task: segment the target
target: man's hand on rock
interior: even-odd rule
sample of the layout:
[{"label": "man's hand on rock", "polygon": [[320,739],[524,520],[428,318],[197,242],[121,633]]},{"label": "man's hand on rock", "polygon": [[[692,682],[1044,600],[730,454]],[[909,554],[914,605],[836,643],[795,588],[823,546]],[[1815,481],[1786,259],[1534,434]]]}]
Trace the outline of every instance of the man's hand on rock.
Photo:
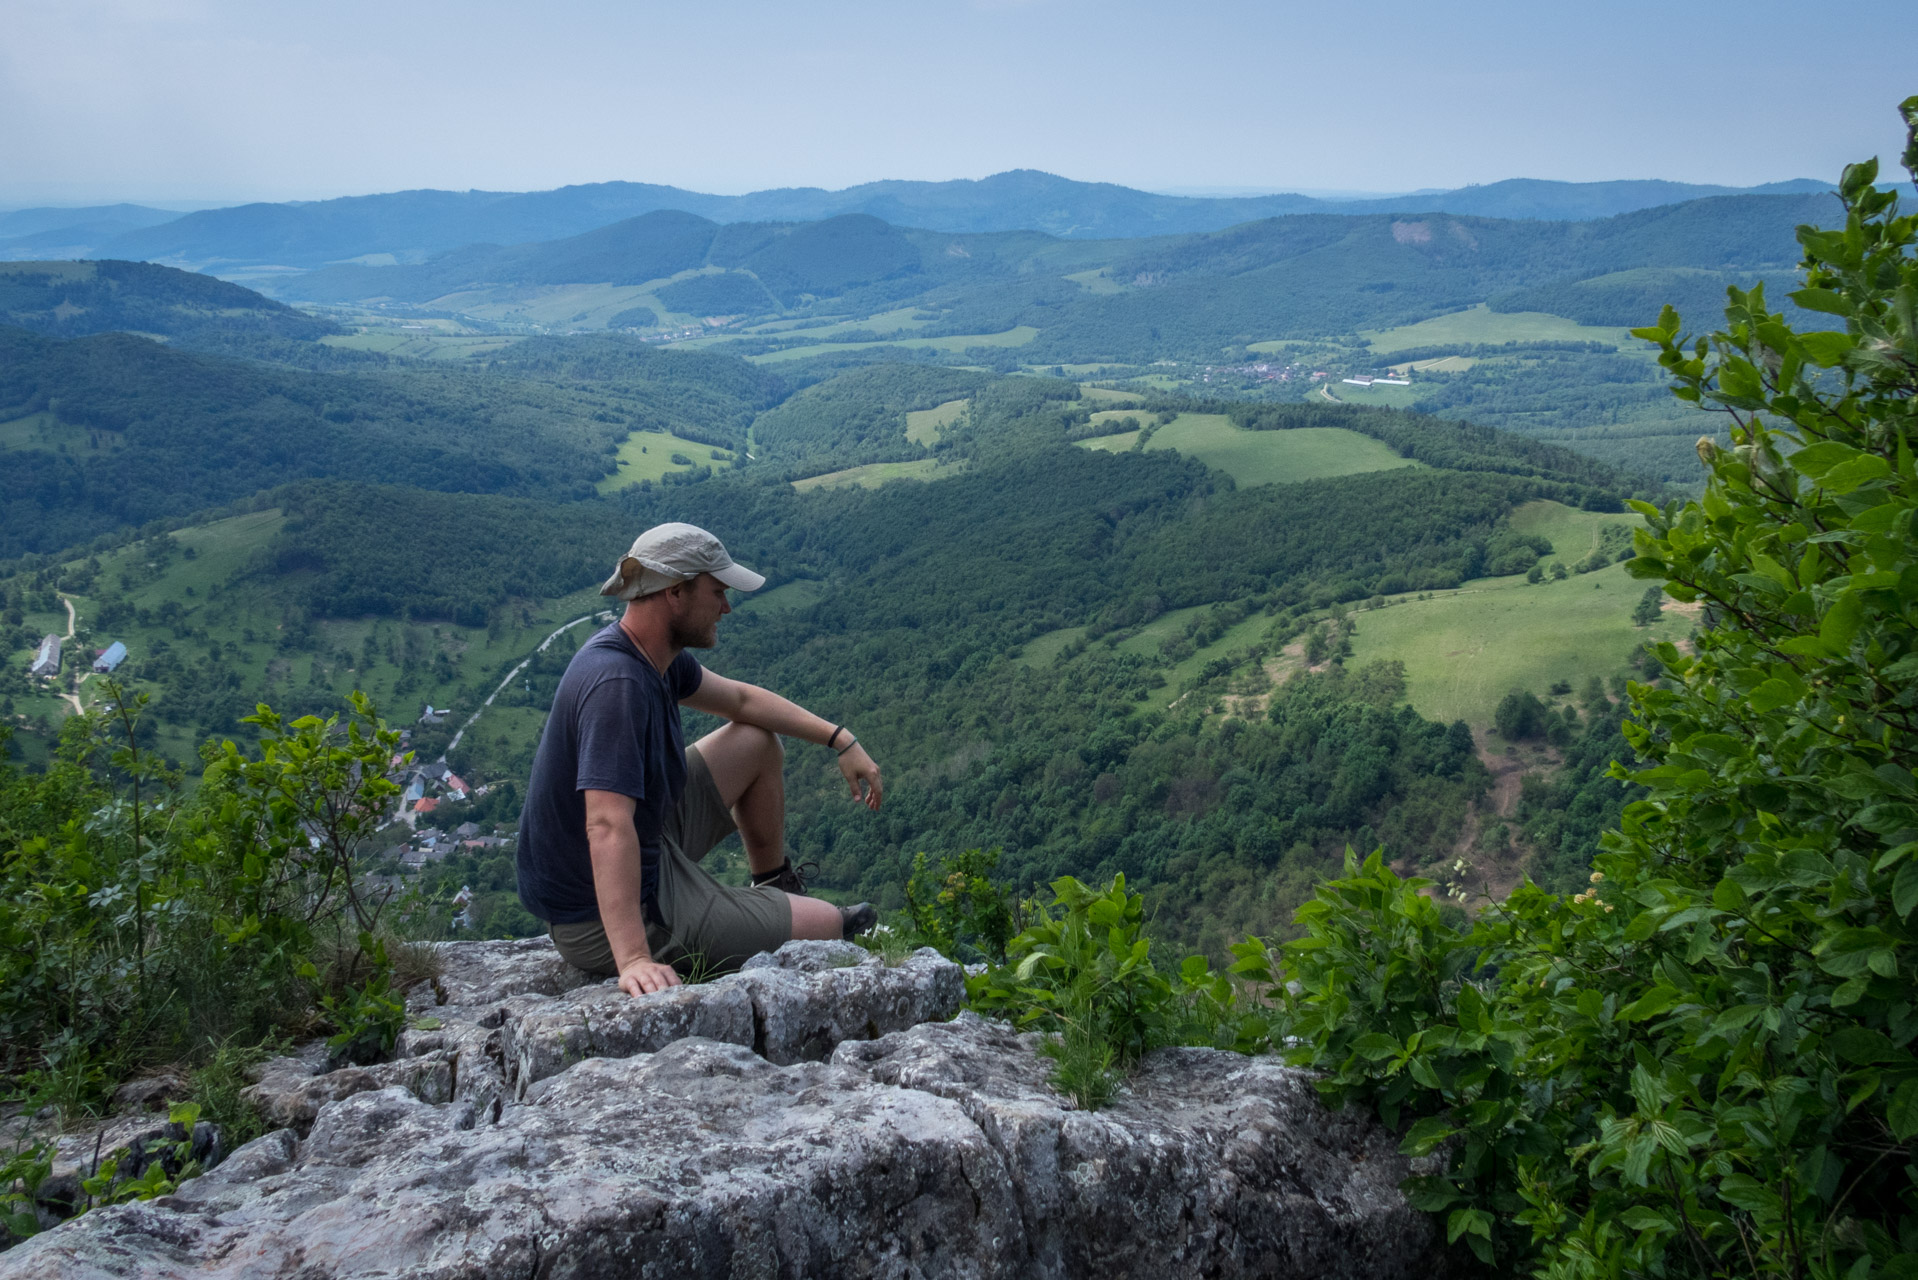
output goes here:
[{"label": "man's hand on rock", "polygon": [[622,970],[619,980],[619,988],[630,996],[636,997],[660,991],[681,984],[681,979],[672,967],[649,960],[631,962]]},{"label": "man's hand on rock", "polygon": [[878,810],[882,800],[882,786],[880,769],[861,745],[855,743],[838,756],[838,767],[848,783],[852,796],[871,810]]}]

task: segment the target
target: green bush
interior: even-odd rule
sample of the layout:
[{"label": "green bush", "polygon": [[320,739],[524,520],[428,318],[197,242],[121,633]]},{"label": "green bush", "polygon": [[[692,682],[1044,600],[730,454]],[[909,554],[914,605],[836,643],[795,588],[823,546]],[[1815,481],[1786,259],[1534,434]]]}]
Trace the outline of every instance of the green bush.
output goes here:
[{"label": "green bush", "polygon": [[[375,1039],[390,1047],[390,1013],[367,1012],[382,998],[392,1002],[380,934],[384,892],[369,893],[358,857],[399,793],[386,771],[398,741],[359,694],[348,718],[284,720],[263,705],[251,719],[261,734],[257,755],[231,743],[208,744],[202,784],[189,794],[158,765],[142,721],[145,701],[107,683],[106,712],[75,716],[65,724],[57,756],[41,775],[0,767],[0,1055],[0,1074],[18,1091],[71,1113],[95,1109],[119,1080],[146,1064],[217,1057],[221,1046],[255,1044],[312,1018],[323,994],[347,1031],[378,1023]],[[323,982],[312,958],[341,939],[357,960]]]},{"label": "green bush", "polygon": [[961,962],[1004,962],[1008,942],[1018,930],[1018,906],[1011,892],[991,879],[999,860],[999,850],[972,850],[942,857],[935,869],[924,852],[916,855],[905,893],[913,945],[930,946]]},{"label": "green bush", "polygon": [[[1672,309],[1639,335],[1657,343],[1680,397],[1729,415],[1731,448],[1699,442],[1709,481],[1698,502],[1648,506],[1629,570],[1708,610],[1693,654],[1659,644],[1660,684],[1631,686],[1626,738],[1647,769],[1612,771],[1649,789],[1626,809],[1584,891],[1565,898],[1526,884],[1467,928],[1447,926],[1417,880],[1399,880],[1377,855],[1325,886],[1299,917],[1306,936],[1284,947],[1291,1059],[1321,1069],[1330,1096],[1374,1105],[1416,1154],[1446,1153],[1446,1170],[1408,1188],[1486,1263],[1554,1277],[1773,1275],[1857,1279],[1918,1276],[1918,956],[1911,925],[1918,898],[1918,468],[1914,463],[1918,377],[1918,218],[1901,216],[1870,162],[1848,168],[1839,187],[1849,215],[1842,230],[1800,229],[1807,286],[1791,296],[1799,308],[1842,318],[1844,331],[1795,334],[1754,289],[1731,289],[1726,331],[1690,340]],[[1902,106],[1913,136],[1906,167],[1918,166],[1918,97]]]},{"label": "green bush", "polygon": [[[1189,956],[1174,974],[1160,970],[1151,954],[1143,895],[1128,890],[1122,874],[1100,892],[1068,876],[1055,882],[1051,906],[1031,904],[1031,923],[1007,945],[1008,963],[968,978],[968,1003],[981,1012],[1009,1017],[1019,1027],[1052,1033],[1045,1051],[1055,1059],[1054,1084],[1084,1108],[1095,1109],[1108,1100],[1125,1072],[1149,1049],[1171,1045],[1210,1045],[1250,1052],[1268,1047],[1269,1024],[1260,1006],[1242,1001],[1240,985],[1213,970],[1204,956]],[[1263,956],[1264,946],[1255,940],[1236,950]]]}]

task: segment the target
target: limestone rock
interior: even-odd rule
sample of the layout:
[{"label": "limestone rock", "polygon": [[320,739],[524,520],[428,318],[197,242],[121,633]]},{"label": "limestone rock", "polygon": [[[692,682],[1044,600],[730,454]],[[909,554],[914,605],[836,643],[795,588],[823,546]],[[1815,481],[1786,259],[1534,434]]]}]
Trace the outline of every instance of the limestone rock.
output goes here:
[{"label": "limestone rock", "polygon": [[502,1031],[501,1050],[508,1082],[522,1099],[540,1082],[587,1058],[622,1058],[654,1052],[675,1041],[695,1036],[748,1046],[753,1043],[754,1007],[748,991],[725,979],[713,983],[681,985],[634,999],[612,984],[580,989],[511,1017]]},{"label": "limestone rock", "polygon": [[826,1058],[843,1041],[872,1039],[928,1021],[942,1021],[957,1013],[965,998],[962,968],[927,947],[896,967],[888,967],[875,955],[848,943],[789,943],[773,955],[757,957],[730,980],[750,990],[756,1023],[753,1045],[766,1059],[781,1065]]},{"label": "limestone rock", "polygon": [[[325,1105],[367,1091],[401,1087],[428,1103],[443,1103],[453,1099],[454,1058],[441,1048],[420,1055],[363,1067],[349,1067],[300,1078],[291,1066],[269,1064],[260,1081],[242,1092],[270,1123],[306,1132]],[[291,1060],[274,1060],[282,1065]]]},{"label": "limestone rock", "polygon": [[442,971],[432,984],[440,1004],[475,1006],[498,1002],[516,995],[534,994],[555,996],[599,980],[564,962],[548,937],[524,939],[474,942],[452,942],[437,944]]},{"label": "limestone rock", "polygon": [[182,1072],[172,1068],[121,1084],[113,1093],[112,1104],[114,1111],[166,1111],[170,1103],[188,1099],[192,1091],[191,1083]]},{"label": "limestone rock", "polygon": [[841,1045],[830,1061],[776,1065],[743,1045],[685,1038],[651,1054],[583,1060],[543,1082],[533,1102],[505,1107],[496,1123],[478,1122],[470,1104],[431,1105],[398,1088],[360,1093],[325,1107],[295,1154],[291,1134],[268,1135],[170,1198],[96,1211],[0,1256],[0,1277],[351,1277],[664,1276],[1113,1277],[1435,1277],[1444,1271],[1434,1226],[1395,1190],[1410,1168],[1387,1133],[1361,1116],[1328,1113],[1304,1075],[1266,1060],[1195,1049],[1154,1054],[1107,1111],[1080,1113],[1051,1091],[1030,1039],[970,1016]]}]

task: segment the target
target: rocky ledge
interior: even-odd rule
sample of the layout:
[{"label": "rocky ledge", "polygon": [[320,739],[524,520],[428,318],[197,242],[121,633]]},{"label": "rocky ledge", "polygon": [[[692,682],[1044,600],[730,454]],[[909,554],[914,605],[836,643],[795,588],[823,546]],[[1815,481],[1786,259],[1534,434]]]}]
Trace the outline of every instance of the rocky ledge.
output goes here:
[{"label": "rocky ledge", "polygon": [[1196,1048],[1153,1053],[1106,1110],[1079,1112],[1052,1089],[1034,1038],[957,1011],[963,989],[958,968],[927,950],[892,968],[849,944],[793,943],[726,979],[634,1000],[569,969],[542,942],[449,945],[444,976],[415,1000],[416,1019],[393,1063],[330,1072],[311,1054],[269,1063],[254,1096],[284,1127],[240,1148],[212,1171],[153,1202],[95,1210],[0,1256],[0,1277],[518,1277],[847,1275],[881,1277],[1433,1276],[1444,1263],[1430,1220],[1407,1205],[1396,1186],[1412,1170],[1389,1134],[1359,1114],[1328,1112],[1303,1074],[1267,1060]]}]

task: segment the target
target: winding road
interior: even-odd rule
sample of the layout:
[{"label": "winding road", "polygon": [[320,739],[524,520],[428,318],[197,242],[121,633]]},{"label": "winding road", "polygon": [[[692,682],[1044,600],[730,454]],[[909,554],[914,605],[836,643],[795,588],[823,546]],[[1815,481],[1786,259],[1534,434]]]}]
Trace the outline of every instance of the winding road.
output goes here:
[{"label": "winding road", "polygon": [[[76,612],[71,599],[62,593],[60,598],[65,608],[68,621],[63,646],[74,638],[77,624]],[[76,692],[71,693],[63,692],[57,696],[71,704],[75,715],[84,714],[84,709],[77,693],[78,686],[84,682],[91,671],[81,673],[75,683]]]},{"label": "winding road", "polygon": [[[438,762],[444,763],[452,751],[457,748],[466,731],[473,727],[486,709],[530,663],[537,654],[543,652],[565,632],[581,624],[593,621],[597,618],[610,618],[610,611],[588,614],[564,623],[547,636],[537,647],[509,671],[495,688],[457,730]],[[417,817],[403,796],[394,820],[412,826]]]}]

